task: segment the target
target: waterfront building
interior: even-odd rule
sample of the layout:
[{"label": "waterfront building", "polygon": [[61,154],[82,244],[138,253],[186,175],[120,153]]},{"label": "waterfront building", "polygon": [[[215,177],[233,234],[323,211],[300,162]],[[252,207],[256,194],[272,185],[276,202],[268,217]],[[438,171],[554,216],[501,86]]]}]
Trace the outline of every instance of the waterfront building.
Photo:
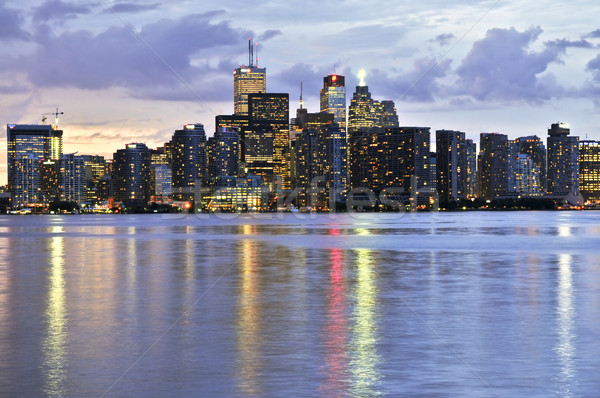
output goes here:
[{"label": "waterfront building", "polygon": [[117,150],[113,156],[113,173],[114,195],[115,200],[121,202],[127,207],[143,207],[150,201],[150,151],[144,143],[132,143],[126,145],[124,149]]},{"label": "waterfront building", "polygon": [[107,174],[106,167],[106,161],[104,156],[96,155],[80,155],[84,162],[85,174],[85,200],[93,202],[99,200],[99,185],[102,178]]},{"label": "waterfront building", "polygon": [[234,130],[238,131],[239,139],[238,158],[238,162],[240,166],[245,162],[245,152],[246,148],[245,141],[246,134],[248,130],[249,124],[249,117],[240,115],[217,115],[215,118],[215,131],[219,131],[220,129],[225,128],[230,130]]},{"label": "waterfront building", "polygon": [[596,203],[600,202],[600,142],[586,140],[579,142],[579,189],[586,202],[588,201]]},{"label": "waterfront building", "polygon": [[503,195],[508,192],[508,139],[506,135],[497,133],[480,133],[480,149],[478,159],[478,184],[480,196],[488,199],[492,199]]},{"label": "waterfront building", "polygon": [[547,188],[548,192],[554,195],[567,195],[572,192],[577,192],[579,188],[579,137],[575,136],[570,136],[570,130],[566,124],[559,123],[555,123],[548,129],[547,148],[547,157],[548,161],[547,172]]},{"label": "waterfront building", "polygon": [[346,100],[345,77],[341,75],[329,75],[324,77],[323,87],[320,91],[320,111],[330,113],[334,115],[334,122],[338,124],[340,130],[345,133],[346,131]]},{"label": "waterfront building", "polygon": [[437,190],[437,156],[436,152],[430,152],[430,186],[432,190]]},{"label": "waterfront building", "polygon": [[399,127],[399,121],[395,105],[393,101],[389,100],[384,100],[380,102],[380,107],[382,123],[382,128],[394,128]]},{"label": "waterfront building", "polygon": [[151,164],[150,183],[150,200],[153,202],[158,202],[163,203],[171,198],[172,192],[172,173],[171,166],[167,164]]},{"label": "waterfront building", "polygon": [[439,194],[440,201],[454,201],[466,198],[467,194],[467,176],[468,172],[467,163],[467,148],[465,134],[464,132],[448,130],[436,130],[437,178],[437,190]]},{"label": "waterfront building", "polygon": [[[45,193],[42,189],[42,161],[51,161],[43,169],[48,170],[51,165],[58,168],[58,162],[62,154],[62,130],[58,130],[55,126],[45,125],[24,125],[8,124],[7,129],[7,159],[8,187],[11,193],[13,210],[29,207],[35,208],[47,205],[55,193]],[[48,178],[56,178],[57,170],[47,171],[52,175]]]},{"label": "waterfront building", "polygon": [[194,197],[194,192],[206,182],[208,177],[207,166],[206,143],[206,136],[203,124],[197,123],[184,125],[182,129],[175,131],[170,142],[172,161],[172,174],[173,194],[175,200],[192,200]]}]

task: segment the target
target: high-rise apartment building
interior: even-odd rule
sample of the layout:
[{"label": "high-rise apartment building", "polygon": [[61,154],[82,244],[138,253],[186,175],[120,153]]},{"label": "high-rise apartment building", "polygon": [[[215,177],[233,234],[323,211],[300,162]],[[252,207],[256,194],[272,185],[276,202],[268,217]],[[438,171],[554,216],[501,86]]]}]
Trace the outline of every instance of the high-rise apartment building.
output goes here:
[{"label": "high-rise apartment building", "polygon": [[570,193],[579,191],[579,137],[575,136],[570,136],[570,130],[566,124],[555,123],[548,129],[547,148],[547,188],[548,192],[557,195],[566,195]]},{"label": "high-rise apartment building", "polygon": [[208,143],[209,152],[211,153],[208,160],[209,170],[211,180],[220,177],[224,177],[228,176],[237,177],[238,173],[239,157],[239,133],[237,129],[225,128],[221,128],[215,132],[214,136],[209,138]]},{"label": "high-rise apartment building", "polygon": [[150,201],[150,151],[146,145],[142,143],[132,143],[126,145],[124,149],[120,149],[115,152],[113,156],[113,173],[114,195],[116,201],[120,201],[127,207],[143,207]]},{"label": "high-rise apartment building", "polygon": [[467,186],[466,189],[466,193],[467,197],[472,198],[477,196],[477,152],[476,143],[470,139],[466,139],[466,147],[467,165],[466,182]]},{"label": "high-rise apartment building", "polygon": [[182,129],[174,131],[170,144],[172,160],[172,173],[173,195],[175,200],[192,200],[197,188],[206,183],[208,175],[207,168],[206,141],[206,136],[203,124],[198,123],[184,125]]},{"label": "high-rise apartment building", "polygon": [[600,203],[600,142],[596,141],[590,141],[586,140],[579,142],[579,188],[582,195],[586,201]]},{"label": "high-rise apartment building", "polygon": [[42,181],[44,173],[42,169],[42,161],[48,162],[44,168],[49,174],[45,181],[57,180],[58,170],[52,170],[52,167],[58,167],[58,163],[62,154],[62,136],[63,132],[50,125],[22,125],[8,124],[7,129],[7,155],[8,187],[12,196],[12,209],[18,209],[28,207],[40,207],[55,199],[57,192],[49,192],[45,194],[42,188]]},{"label": "high-rise apartment building", "polygon": [[480,133],[480,149],[478,159],[478,185],[480,196],[491,199],[500,196],[505,195],[508,190],[508,138],[506,135],[497,133]]},{"label": "high-rise apartment building", "polygon": [[333,114],[335,123],[337,123],[341,131],[346,132],[346,100],[345,77],[341,75],[329,75],[324,78],[323,88],[320,91],[320,108],[321,112],[327,112]]},{"label": "high-rise apartment building", "polygon": [[74,154],[65,154],[61,157],[60,164],[59,180],[60,182],[60,197],[61,201],[80,203],[86,201],[86,171],[84,158],[81,156],[77,156]]},{"label": "high-rise apartment building", "polygon": [[437,177],[437,190],[439,194],[440,201],[448,201],[466,198],[467,194],[467,148],[465,134],[464,132],[448,130],[436,130]]},{"label": "high-rise apartment building", "polygon": [[546,192],[546,183],[547,179],[546,175],[547,167],[547,157],[546,148],[542,140],[539,137],[535,136],[530,136],[520,137],[516,139],[517,147],[519,153],[528,155],[536,166],[539,173],[539,188],[541,192]]}]

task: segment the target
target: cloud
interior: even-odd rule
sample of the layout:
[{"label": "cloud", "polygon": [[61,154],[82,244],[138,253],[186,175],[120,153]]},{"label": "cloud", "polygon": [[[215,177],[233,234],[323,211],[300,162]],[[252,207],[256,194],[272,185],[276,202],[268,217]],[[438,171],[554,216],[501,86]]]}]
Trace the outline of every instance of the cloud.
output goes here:
[{"label": "cloud", "polygon": [[435,98],[440,96],[443,90],[443,86],[439,82],[440,79],[446,77],[450,71],[451,60],[446,59],[439,62],[431,58],[422,58],[414,61],[413,66],[411,70],[393,75],[389,75],[385,72],[380,70],[367,71],[367,82],[371,88],[371,92],[375,95],[382,95],[387,98],[402,101],[433,102]]},{"label": "cloud", "polygon": [[22,28],[23,18],[20,11],[12,9],[6,8],[4,4],[0,4],[0,39],[5,40],[14,40],[12,39],[28,40],[31,36]]},{"label": "cloud", "polygon": [[207,78],[203,73],[220,72],[205,65],[196,65],[195,60],[210,57],[209,50],[216,48],[222,49],[241,43],[249,35],[248,31],[230,27],[227,22],[212,23],[209,18],[210,14],[189,15],[178,19],[164,19],[142,27],[138,38],[126,27],[112,27],[96,35],[88,31],[80,30],[53,35],[43,31],[35,37],[39,44],[34,54],[14,60],[15,68],[24,68],[31,82],[39,87],[72,87],[86,89],[100,89],[118,86],[133,90],[158,86],[177,86],[181,84],[179,76],[189,82],[193,82],[200,76]]},{"label": "cloud", "polygon": [[532,51],[528,48],[538,39],[543,30],[538,27],[533,27],[521,33],[514,28],[506,29],[492,29],[488,30],[485,38],[475,43],[456,71],[458,77],[456,90],[458,94],[466,94],[480,101],[489,100],[522,100],[532,102],[537,102],[557,96],[562,93],[562,89],[557,85],[552,77],[540,77],[552,62],[560,62],[560,57],[566,47],[573,46],[573,42],[558,41],[539,52]]},{"label": "cloud", "polygon": [[586,64],[586,70],[592,72],[594,76],[594,80],[599,83],[600,83],[600,54]]},{"label": "cloud", "polygon": [[586,40],[582,39],[581,40],[573,41],[566,39],[560,39],[556,40],[545,42],[546,47],[555,49],[563,53],[569,48],[574,48],[591,49],[595,47],[594,45]]},{"label": "cloud", "polygon": [[597,29],[585,36],[585,38],[600,38],[600,29]]},{"label": "cloud", "polygon": [[43,4],[33,9],[33,19],[37,21],[48,21],[53,19],[62,20],[73,18],[81,14],[89,14],[91,11],[90,7],[86,5],[76,5],[78,4],[64,2],[60,0],[46,0]]},{"label": "cloud", "polygon": [[[325,67],[319,67],[305,63],[300,62],[295,64],[273,76],[267,76],[267,91],[272,91],[271,87],[277,87],[278,92],[290,92],[290,104],[293,104],[299,100],[301,81],[305,98],[312,95],[317,96],[322,86],[323,78],[331,73],[330,69]],[[320,110],[309,110],[312,112],[317,112]]]},{"label": "cloud", "polygon": [[268,30],[262,33],[258,38],[259,41],[265,41],[277,36],[282,35],[282,34],[281,30],[277,29],[271,29],[273,30]]},{"label": "cloud", "polygon": [[447,45],[456,38],[454,34],[441,34],[432,39],[428,41],[430,42],[434,42],[438,44],[443,47]]},{"label": "cloud", "polygon": [[111,8],[104,11],[108,13],[112,12],[119,13],[135,13],[152,10],[158,9],[161,5],[161,3],[143,4],[139,4],[132,2],[120,2],[122,3],[117,3],[109,7]]}]

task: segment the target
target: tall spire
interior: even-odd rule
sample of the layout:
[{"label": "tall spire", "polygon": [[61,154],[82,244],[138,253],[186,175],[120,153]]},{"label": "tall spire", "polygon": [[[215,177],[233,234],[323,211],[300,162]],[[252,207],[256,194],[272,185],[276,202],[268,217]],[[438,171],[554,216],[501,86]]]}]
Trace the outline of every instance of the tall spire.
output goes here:
[{"label": "tall spire", "polygon": [[303,109],[303,83],[301,80],[301,84],[300,99],[300,109]]}]

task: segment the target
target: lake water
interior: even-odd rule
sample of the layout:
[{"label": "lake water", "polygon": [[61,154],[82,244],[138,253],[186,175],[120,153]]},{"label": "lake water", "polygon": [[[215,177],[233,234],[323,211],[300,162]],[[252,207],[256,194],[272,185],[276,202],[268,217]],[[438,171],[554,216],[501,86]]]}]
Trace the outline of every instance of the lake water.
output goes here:
[{"label": "lake water", "polygon": [[406,397],[596,397],[600,392],[600,212],[469,212],[432,214],[318,215],[200,217],[175,215],[103,216],[8,216],[0,218],[0,396],[5,397]]}]

